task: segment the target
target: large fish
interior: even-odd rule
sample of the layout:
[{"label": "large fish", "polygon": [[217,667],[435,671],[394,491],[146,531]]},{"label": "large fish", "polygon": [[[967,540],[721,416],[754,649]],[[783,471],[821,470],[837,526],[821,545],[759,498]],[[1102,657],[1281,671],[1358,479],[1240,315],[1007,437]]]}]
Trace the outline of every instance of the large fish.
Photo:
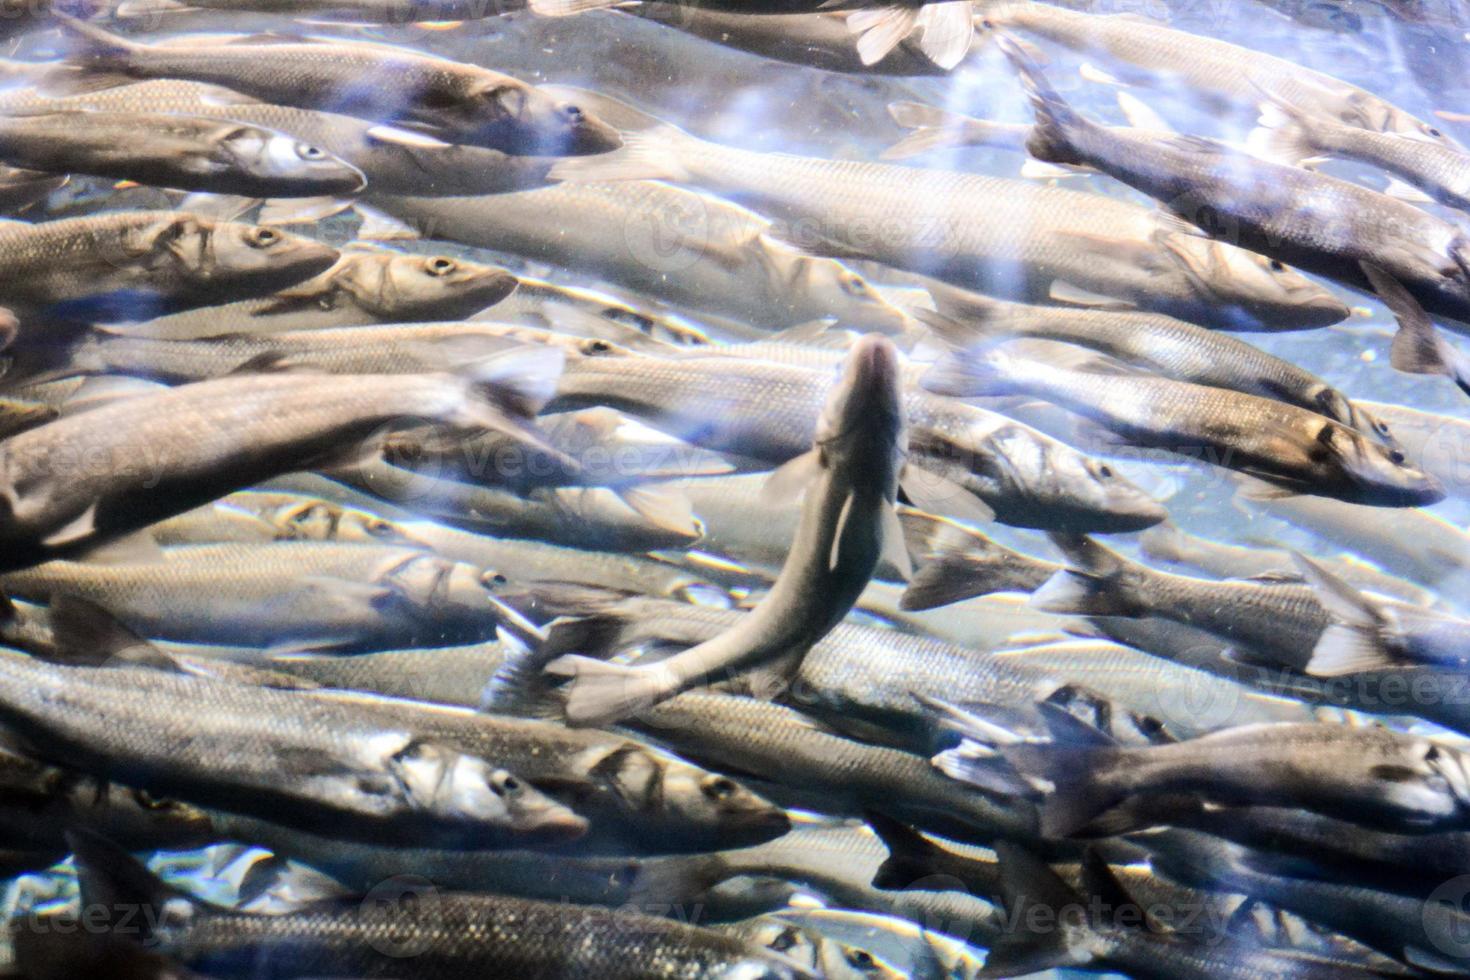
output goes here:
[{"label": "large fish", "polygon": [[44,760],[63,760],[90,773],[153,792],[387,844],[414,830],[449,847],[513,846],[518,843],[565,841],[585,834],[587,822],[503,770],[499,760],[457,750],[415,731],[382,725],[379,719],[343,702],[306,700],[304,692],[283,691],[141,667],[62,667],[7,653],[0,662],[6,681],[0,712]]},{"label": "large fish", "polygon": [[[119,914],[98,922],[89,937],[110,937],[117,944],[146,943],[146,949],[169,954],[211,976],[250,974],[263,980],[284,980],[307,973],[424,979],[518,974],[530,980],[636,980],[650,976],[650,964],[657,964],[659,975],[695,980],[799,980],[816,976],[757,944],[720,931],[628,911],[473,894],[441,893],[421,880],[393,881],[361,901],[325,903],[286,915],[247,914],[212,907],[164,885],[133,858],[99,837],[77,835],[72,840],[80,865],[84,904],[112,907],[115,901],[137,909],[149,928],[130,928]],[[45,921],[22,941],[18,957],[32,976],[57,977],[55,960],[89,963],[101,943],[68,952],[64,948],[78,939],[48,940]],[[165,910],[183,907],[188,913],[172,919]]]},{"label": "large fish", "polygon": [[224,493],[337,456],[387,426],[401,426],[407,419],[430,420],[467,427],[518,427],[511,415],[539,405],[561,362],[555,351],[513,351],[477,366],[478,379],[455,375],[341,376],[295,374],[239,375],[125,399],[26,432],[0,443],[0,537],[7,549],[3,564],[12,568],[100,542],[208,502]]},{"label": "large fish", "polygon": [[628,128],[623,149],[602,158],[558,163],[551,176],[579,180],[669,179],[728,195],[782,223],[783,235],[810,251],[842,257],[861,257],[1008,298],[1074,300],[1085,305],[1121,302],[1210,326],[1252,330],[1326,326],[1344,319],[1348,311],[1339,300],[1291,270],[1228,244],[1211,241],[1190,224],[1118,199],[1003,178],[857,161],[842,161],[744,150],[701,140],[615,102],[604,110]]},{"label": "large fish", "polygon": [[180,340],[204,339],[229,334],[262,334],[386,323],[438,322],[458,319],[503,300],[517,289],[517,279],[502,268],[465,259],[433,255],[410,255],[349,250],[330,268],[315,277],[267,296],[168,315],[130,326],[128,336]]},{"label": "large fish", "polygon": [[353,195],[368,185],[362,172],[320,148],[291,135],[250,125],[211,118],[138,113],[108,113],[67,110],[0,117],[0,159],[11,166],[59,174],[79,174],[133,181],[166,188],[265,197],[309,197],[319,195]]},{"label": "large fish", "polygon": [[698,313],[716,314],[763,330],[776,330],[834,317],[852,329],[899,333],[907,319],[859,275],[837,260],[809,255],[773,238],[770,221],[727,201],[650,181],[607,185],[576,183],[517,194],[474,197],[396,197],[371,194],[370,203],[413,227],[425,238],[443,238],[553,264]]},{"label": "large fish", "polygon": [[1262,478],[1286,491],[1318,495],[1378,506],[1413,507],[1443,500],[1444,491],[1438,482],[1410,464],[1401,449],[1387,447],[1355,429],[1296,406],[1251,394],[1116,370],[1106,361],[1084,361],[1065,355],[1066,347],[1045,341],[1023,341],[1042,347],[980,349],[954,353],[934,367],[922,382],[930,391],[957,397],[1027,393],[1095,422],[1126,446],[1140,447],[1195,458]]},{"label": "large fish", "polygon": [[980,27],[987,31],[1015,33],[1044,39],[1087,56],[1107,59],[1107,67],[1124,79],[1167,88],[1184,84],[1204,95],[1253,109],[1267,96],[1314,115],[1371,130],[1454,145],[1434,124],[1420,120],[1381,97],[1349,83],[1282,58],[1218,39],[1167,27],[1143,17],[1090,15],[1031,0],[983,0],[975,6]]},{"label": "large fish", "polygon": [[585,724],[613,720],[665,699],[719,672],[778,668],[794,674],[806,652],[844,618],[873,575],[887,538],[890,547],[903,547],[894,507],[906,444],[898,354],[890,342],[870,334],[854,344],[818,422],[810,453],[798,457],[773,476],[773,485],[787,487],[790,494],[805,491],[803,511],[790,554],[771,591],[738,628],[653,666],[626,668],[587,658],[563,657],[547,666],[550,672],[573,676],[566,713],[573,722]]},{"label": "large fish", "polygon": [[1158,200],[1164,207],[1221,239],[1366,291],[1375,285],[1363,266],[1377,267],[1402,284],[1429,311],[1461,322],[1470,321],[1470,231],[1411,205],[1348,181],[1256,158],[1216,141],[1193,137],[1152,138],[1106,129],[1080,116],[1055,92],[1017,47],[1007,46],[1017,62],[1038,117],[1028,147],[1033,157],[1047,163],[1088,164]]},{"label": "large fish", "polygon": [[282,38],[263,41],[246,37],[182,46],[141,44],[64,15],[57,17],[82,46],[67,65],[81,75],[80,86],[107,84],[111,75],[134,80],[177,79],[220,85],[269,103],[343,113],[376,122],[412,125],[450,141],[477,144],[521,155],[561,155],[605,152],[620,144],[615,130],[575,106],[560,103],[527,83],[498,72],[389,45],[328,39]]},{"label": "large fish", "polygon": [[0,290],[0,300],[22,315],[101,320],[142,319],[171,311],[264,295],[296,284],[324,271],[338,259],[338,252],[325,244],[272,228],[216,221],[188,212],[124,212],[28,224],[17,222],[0,223],[0,250],[6,255],[8,274]]},{"label": "large fish", "polygon": [[15,114],[84,111],[124,114],[176,114],[202,117],[286,133],[327,152],[362,172],[375,192],[428,195],[461,194],[495,194],[544,186],[548,171],[558,158],[514,155],[486,147],[444,142],[429,136],[341,114],[255,101],[226,88],[195,82],[160,79],[71,96],[30,87],[0,91],[0,106]]}]

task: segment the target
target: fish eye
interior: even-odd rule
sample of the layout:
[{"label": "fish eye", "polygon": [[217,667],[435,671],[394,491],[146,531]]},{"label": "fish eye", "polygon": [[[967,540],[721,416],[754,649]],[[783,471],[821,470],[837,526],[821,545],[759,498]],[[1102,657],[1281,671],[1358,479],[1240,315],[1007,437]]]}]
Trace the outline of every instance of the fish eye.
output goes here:
[{"label": "fish eye", "polygon": [[325,159],[326,155],[325,151],[320,148],[313,145],[302,143],[298,143],[296,146],[297,155],[304,160],[320,160]]},{"label": "fish eye", "polygon": [[1390,461],[1400,466],[1406,462],[1406,456],[1401,450],[1395,449],[1391,449],[1388,454]]},{"label": "fish eye", "polygon": [[489,784],[490,789],[498,796],[514,795],[520,792],[522,787],[520,781],[508,772],[498,771],[492,775]]},{"label": "fish eye", "polygon": [[705,783],[703,790],[705,795],[715,800],[726,800],[735,794],[737,790],[736,784],[731,780],[725,777],[717,777]]},{"label": "fish eye", "polygon": [[507,585],[510,579],[502,573],[487,571],[481,577],[482,584],[498,587]]},{"label": "fish eye", "polygon": [[441,256],[432,258],[426,265],[426,270],[431,276],[440,277],[448,274],[455,270],[457,264],[451,259]]},{"label": "fish eye", "polygon": [[1425,132],[1430,136],[1437,139],[1443,137],[1443,132],[1436,127],[1431,126],[1427,126]]},{"label": "fish eye", "polygon": [[1101,464],[1098,468],[1098,475],[1104,479],[1111,479],[1114,475],[1111,467],[1106,464]]},{"label": "fish eye", "polygon": [[874,966],[875,962],[871,954],[865,950],[853,950],[848,958],[849,963],[855,967],[866,969]]},{"label": "fish eye", "polygon": [[599,339],[594,339],[586,343],[583,348],[584,353],[591,354],[598,354],[607,353],[612,350],[612,346],[609,342]]},{"label": "fish eye", "polygon": [[577,105],[567,105],[563,107],[563,113],[567,120],[573,123],[579,123],[585,121],[585,114]]},{"label": "fish eye", "polygon": [[366,525],[367,532],[373,535],[385,537],[393,534],[393,527],[389,522],[378,518],[375,518],[368,521]]},{"label": "fish eye", "polygon": [[790,950],[796,946],[799,938],[794,928],[787,928],[780,933],[767,947],[777,952],[785,952]]},{"label": "fish eye", "polygon": [[866,282],[860,276],[852,275],[842,279],[841,283],[845,291],[851,295],[858,297],[862,297],[870,295],[870,290]]},{"label": "fish eye", "polygon": [[251,230],[247,237],[248,243],[255,247],[268,247],[278,242],[281,238],[280,233],[272,229],[263,227],[256,227]]},{"label": "fish eye", "polygon": [[1274,259],[1270,261],[1269,266],[1270,270],[1277,273],[1281,273],[1286,271],[1286,267],[1284,263],[1279,260]]}]

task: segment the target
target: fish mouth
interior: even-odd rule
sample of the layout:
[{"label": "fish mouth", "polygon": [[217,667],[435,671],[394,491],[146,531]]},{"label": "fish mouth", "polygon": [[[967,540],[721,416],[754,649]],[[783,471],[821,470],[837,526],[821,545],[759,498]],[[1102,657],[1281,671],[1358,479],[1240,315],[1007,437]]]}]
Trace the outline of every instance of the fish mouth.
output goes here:
[{"label": "fish mouth", "polygon": [[528,842],[549,843],[563,843],[577,840],[585,836],[590,828],[590,821],[586,818],[568,811],[564,813],[552,813],[533,819],[526,828],[525,838]]},{"label": "fish mouth", "polygon": [[748,835],[766,840],[782,836],[791,830],[792,822],[785,810],[773,808],[729,815],[727,825],[728,829],[743,836]]},{"label": "fish mouth", "polygon": [[478,276],[469,283],[469,291],[474,303],[483,304],[482,308],[496,305],[514,293],[519,285],[519,279],[514,275],[503,270],[494,270]]},{"label": "fish mouth", "polygon": [[308,238],[300,238],[291,252],[289,267],[292,273],[301,275],[303,279],[314,277],[335,265],[341,258],[340,252],[335,248]]},{"label": "fish mouth", "polygon": [[1339,298],[1330,294],[1322,294],[1297,307],[1300,311],[1299,320],[1309,328],[1321,328],[1331,326],[1346,320],[1351,316],[1351,309]]}]

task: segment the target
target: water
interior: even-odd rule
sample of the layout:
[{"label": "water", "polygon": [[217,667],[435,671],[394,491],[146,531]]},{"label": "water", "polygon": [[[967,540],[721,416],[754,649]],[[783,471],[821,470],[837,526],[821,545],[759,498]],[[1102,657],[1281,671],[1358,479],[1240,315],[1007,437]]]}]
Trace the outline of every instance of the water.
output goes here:
[{"label": "water", "polygon": [[[38,304],[9,284],[21,331],[0,396],[111,420],[51,452],[51,467],[115,467],[126,482],[122,404],[161,405],[147,381],[366,375],[360,387],[279,409],[283,425],[345,403],[370,422],[338,423],[311,453],[287,439],[163,483],[210,423],[175,406],[183,437],[161,430],[138,452],[155,478],[95,516],[97,532],[62,521],[34,540],[12,519],[0,590],[24,601],[0,627],[0,642],[28,654],[95,661],[58,677],[117,675],[119,688],[90,707],[13,683],[0,707],[19,739],[0,806],[6,911],[16,920],[22,976],[164,976],[155,954],[216,977],[369,976],[707,977],[826,976],[970,977],[988,955],[1027,970],[1075,966],[1139,976],[1349,976],[1388,963],[1413,975],[1466,975],[1463,751],[1469,509],[1466,398],[1447,377],[1396,372],[1388,361],[1397,321],[1373,295],[1311,276],[1352,311],[1333,327],[1232,335],[1312,374],[1389,422],[1401,450],[1443,484],[1445,500],[1412,509],[1266,492],[1230,468],[1189,461],[1137,436],[1105,439],[1034,392],[980,403],[1070,442],[910,447],[931,471],[953,462],[1000,521],[978,524],[976,497],[905,486],[906,503],[979,528],[994,544],[1046,562],[1081,562],[1077,542],[1045,533],[1087,531],[1129,560],[1192,579],[1110,581],[1100,593],[1127,618],[1071,616],[1026,597],[1057,569],[1030,564],[990,593],[922,612],[904,607],[895,550],[854,562],[879,580],[788,673],[720,669],[708,680],[758,702],[698,690],[590,742],[562,743],[565,698],[537,678],[554,653],[661,658],[731,630],[767,595],[806,515],[760,495],[765,473],[804,449],[858,326],[886,328],[914,366],[945,355],[909,310],[935,307],[922,272],[976,285],[884,236],[916,234],[901,206],[854,246],[871,190],[832,186],[814,214],[758,213],[798,178],[773,156],[739,178],[668,171],[669,185],[606,184],[609,202],[556,203],[556,190],[405,201],[502,165],[482,155],[454,172],[432,169],[458,139],[399,118],[350,138],[367,190],[331,201],[184,192],[146,174],[76,175],[4,216],[34,223],[149,209],[258,220],[381,264],[426,261],[388,289],[368,271],[335,293],[288,285],[236,295],[222,278],[180,298],[131,281],[102,304],[81,285],[133,266],[126,246],[61,283],[66,302]],[[836,71],[853,41],[782,60],[678,29],[695,11],[650,4],[649,9],[395,25],[226,9],[96,20],[132,40],[202,52],[221,35],[289,34],[386,44],[506,73],[626,129],[626,105],[720,147],[838,161],[873,161],[905,135],[888,106],[910,101],[1001,124],[1034,119],[1011,65],[987,33],[949,74],[907,50],[901,69]],[[1100,15],[1139,15],[1351,82],[1467,144],[1466,16],[1454,3],[1074,0],[1056,5]],[[1362,751],[1303,746],[1291,769],[1273,761],[1295,735],[1269,735],[1201,762],[1178,800],[1091,845],[1127,895],[1074,870],[1084,844],[1014,827],[1104,767],[1104,755],[1079,753],[1048,787],[1009,755],[984,790],[949,779],[986,739],[1169,741],[1268,723],[1401,735],[1376,768]],[[426,816],[469,786],[371,754],[402,731],[518,777],[592,822],[582,842],[521,841],[536,853],[513,859]],[[460,371],[516,341],[567,348],[551,416],[467,430],[424,430],[428,394],[400,411],[383,376]],[[1293,632],[1333,595],[1309,592],[1294,552],[1347,581],[1387,634],[1433,609],[1442,663],[1328,678],[1303,673],[1314,643]],[[1176,132],[1245,144],[1258,107],[1223,108],[1187,84],[1102,84],[1121,65],[1035,37],[1046,78],[1084,118],[1122,126],[1120,97],[1138,99]],[[80,902],[65,826],[120,840],[170,884],[199,899],[194,924],[224,909],[282,917],[199,938],[177,904],[127,888],[81,895],[100,923],[65,931]],[[1062,525],[1047,480],[1080,459],[1166,507],[1170,524],[1147,533]],[[1155,200],[1100,172],[1025,177],[1018,149],[966,146],[906,159],[916,188],[936,169],[1016,179],[1156,209]],[[311,741],[267,723],[219,733],[219,691],[291,685],[344,711]],[[507,269],[521,280],[509,299],[408,304],[408,282],[440,258]],[[790,811],[790,834],[721,825],[702,839],[662,809],[686,792],[702,807],[739,790]],[[705,366],[673,412],[678,373],[587,382],[610,349],[611,370],[764,339],[785,328],[784,344]],[[888,850],[863,821],[875,809],[961,855],[879,872]],[[437,726],[434,701],[492,720],[523,711],[545,726],[509,748]],[[50,66],[77,50],[63,33],[24,17],[6,53],[19,63]],[[152,107],[235,118],[335,147],[219,92]],[[58,90],[24,67],[0,96],[0,107],[31,113]],[[123,337],[161,336],[192,348],[122,347],[63,323],[79,307]],[[698,785],[646,779],[654,744],[699,766]],[[910,515],[906,529],[919,575],[936,562],[936,528]],[[1332,158],[1319,171],[1381,191],[1387,175],[1370,164]],[[197,717],[166,709],[197,696],[149,693],[149,674],[199,686]],[[1107,729],[1107,736],[1044,726],[1038,699]],[[1165,554],[1174,530],[1232,548],[1174,561]],[[966,202],[933,185],[906,205],[935,217]],[[742,942],[682,974],[669,964],[701,944]],[[365,831],[357,799],[410,800]],[[746,388],[739,378],[773,363],[811,372]],[[952,700],[998,727],[946,720],[932,699]],[[166,822],[168,798],[205,809],[187,827]],[[885,444],[879,411],[856,412],[869,447]],[[1026,276],[991,263],[986,285],[1020,290]],[[801,607],[814,623],[837,601],[835,583]],[[250,422],[245,380],[221,436]],[[443,320],[448,335],[392,335],[397,325]],[[325,354],[302,329],[355,329],[347,334]],[[67,103],[105,117],[117,88]],[[1026,462],[1053,445],[1031,478],[995,474]],[[352,77],[327,101],[367,98]],[[68,477],[15,488],[55,496]],[[628,918],[577,919],[596,902]],[[140,936],[117,922],[124,907],[146,924]],[[1436,825],[1401,812],[1444,805]],[[374,140],[415,150],[370,157]],[[422,174],[371,170],[421,160]],[[81,372],[135,379],[80,385]],[[1462,229],[1463,212],[1422,205]],[[806,563],[839,567],[839,548]],[[1067,871],[1051,881],[1036,853]]]}]

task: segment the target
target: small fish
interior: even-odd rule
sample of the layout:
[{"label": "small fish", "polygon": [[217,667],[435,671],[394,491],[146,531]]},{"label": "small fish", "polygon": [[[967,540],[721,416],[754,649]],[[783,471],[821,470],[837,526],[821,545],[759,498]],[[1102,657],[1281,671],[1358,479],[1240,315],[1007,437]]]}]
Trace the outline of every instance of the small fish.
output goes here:
[{"label": "small fish", "polygon": [[902,547],[902,533],[893,510],[906,442],[897,353],[890,342],[871,334],[855,343],[820,418],[811,452],[788,463],[772,477],[772,484],[791,494],[805,490],[804,509],[789,556],[774,586],[741,627],[651,667],[623,668],[587,658],[563,657],[547,666],[549,672],[573,677],[566,711],[573,723],[592,724],[617,719],[665,699],[720,671],[769,668],[773,661],[785,661],[793,674],[803,655],[847,614],[872,576],[887,539],[890,547]]}]

